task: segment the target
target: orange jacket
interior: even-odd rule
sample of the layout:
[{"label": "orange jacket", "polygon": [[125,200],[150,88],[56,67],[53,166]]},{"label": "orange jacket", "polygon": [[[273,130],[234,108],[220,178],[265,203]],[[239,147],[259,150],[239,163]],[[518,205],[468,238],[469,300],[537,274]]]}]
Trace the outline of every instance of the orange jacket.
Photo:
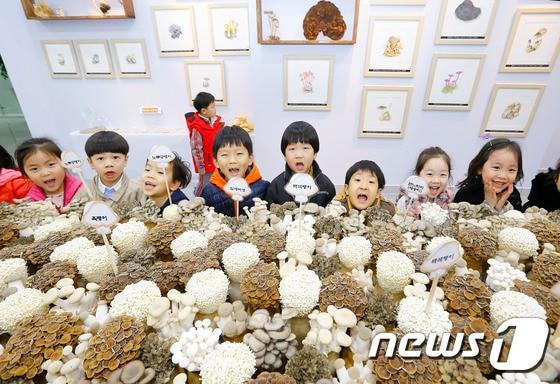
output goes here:
[{"label": "orange jacket", "polygon": [[20,172],[16,170],[3,168],[4,169],[0,169],[0,201],[10,203],[14,203],[13,199],[21,199],[25,197],[30,189],[33,185],[32,181],[22,176]]}]

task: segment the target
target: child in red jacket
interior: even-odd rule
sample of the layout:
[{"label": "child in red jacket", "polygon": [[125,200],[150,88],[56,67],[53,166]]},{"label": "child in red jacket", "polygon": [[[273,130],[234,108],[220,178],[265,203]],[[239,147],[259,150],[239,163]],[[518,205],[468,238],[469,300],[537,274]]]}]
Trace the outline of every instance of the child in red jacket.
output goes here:
[{"label": "child in red jacket", "polygon": [[185,114],[186,121],[189,132],[191,150],[195,171],[198,175],[198,184],[194,192],[196,196],[200,196],[203,189],[208,182],[215,168],[212,155],[212,146],[216,134],[222,126],[221,117],[216,115],[215,99],[214,96],[206,92],[199,92],[192,103],[197,111]]},{"label": "child in red jacket", "polygon": [[21,199],[25,197],[30,189],[33,185],[32,181],[22,176],[22,174],[18,171],[14,160],[10,154],[0,144],[0,202],[14,203],[13,199]]}]

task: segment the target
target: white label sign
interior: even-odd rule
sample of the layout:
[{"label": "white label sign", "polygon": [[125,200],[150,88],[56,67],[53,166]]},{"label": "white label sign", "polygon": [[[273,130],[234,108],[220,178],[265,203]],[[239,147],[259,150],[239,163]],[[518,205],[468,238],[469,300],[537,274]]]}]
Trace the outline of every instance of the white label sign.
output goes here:
[{"label": "white label sign", "polygon": [[242,201],[244,197],[245,197],[251,194],[251,189],[245,179],[239,177],[235,177],[230,179],[226,185],[225,184],[224,190],[227,194],[231,196],[233,200]]},{"label": "white label sign", "polygon": [[64,167],[73,170],[78,170],[82,167],[83,163],[83,161],[77,154],[72,151],[63,151],[61,155],[61,159]]},{"label": "white label sign", "polygon": [[82,218],[82,222],[89,225],[96,227],[109,227],[119,222],[119,218],[114,212],[111,207],[103,202],[97,201],[92,202],[88,202],[84,209],[84,213]]},{"label": "white label sign", "polygon": [[431,273],[441,269],[446,271],[460,259],[460,250],[461,246],[460,243],[453,239],[450,239],[449,241],[443,244],[431,253],[425,260],[420,269],[424,273]]},{"label": "white label sign", "polygon": [[175,155],[170,148],[164,145],[154,145],[151,149],[149,156],[150,160],[157,162],[159,167],[163,168],[167,167],[167,164],[175,159]]},{"label": "white label sign", "polygon": [[416,176],[411,176],[405,180],[404,184],[404,188],[408,196],[412,197],[416,197],[422,195],[426,195],[428,187],[426,181],[422,177]]},{"label": "white label sign", "polygon": [[306,173],[298,173],[294,174],[288,183],[285,187],[285,189],[290,195],[294,196],[296,202],[301,203],[306,203],[310,197],[317,193],[319,189],[314,180],[312,176]]}]

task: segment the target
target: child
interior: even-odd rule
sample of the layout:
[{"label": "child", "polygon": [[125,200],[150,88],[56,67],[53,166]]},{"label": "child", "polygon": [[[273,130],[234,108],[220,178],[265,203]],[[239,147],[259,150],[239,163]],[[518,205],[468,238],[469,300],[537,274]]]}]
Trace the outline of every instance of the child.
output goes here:
[{"label": "child", "polygon": [[59,209],[68,205],[82,188],[82,182],[66,173],[61,161],[61,150],[52,140],[45,138],[32,138],[19,145],[15,152],[15,156],[19,167],[23,174],[29,178],[34,184],[30,189],[27,195],[30,201],[36,201],[49,200]]},{"label": "child", "polygon": [[367,160],[361,160],[352,165],[346,172],[344,189],[341,195],[337,196],[337,200],[342,201],[348,210],[353,209],[361,211],[370,207],[375,206],[386,210],[393,216],[395,212],[395,208],[393,204],[382,197],[382,191],[385,185],[385,178],[383,172],[375,162]]},{"label": "child", "polygon": [[170,191],[173,204],[176,204],[183,200],[189,200],[180,188],[186,187],[189,183],[191,179],[191,172],[188,166],[182,160],[178,154],[174,151],[175,159],[168,164],[165,171],[159,167],[157,163],[151,160],[147,160],[141,179],[144,195],[143,202],[150,198],[160,209],[160,216],[166,207],[170,205],[169,198],[167,191],[165,176],[166,176]]},{"label": "child", "polygon": [[208,182],[215,168],[212,156],[213,142],[216,134],[222,126],[221,117],[216,115],[215,98],[210,93],[200,92],[195,98],[193,103],[197,113],[192,112],[185,114],[187,125],[189,132],[191,150],[195,171],[198,175],[198,183],[194,192],[195,196],[200,196],[203,189]]},{"label": "child", "polygon": [[424,149],[419,155],[415,167],[414,174],[423,178],[428,186],[427,195],[421,196],[417,199],[413,199],[407,196],[403,188],[401,188],[397,201],[404,197],[403,201],[406,203],[409,212],[418,219],[419,215],[419,208],[421,204],[428,202],[434,203],[440,206],[441,208],[446,209],[448,204],[453,200],[453,195],[448,187],[448,183],[451,171],[451,161],[449,155],[442,149],[436,146]]},{"label": "child", "polygon": [[274,203],[278,204],[282,204],[289,201],[294,201],[294,197],[287,193],[284,186],[289,182],[294,173],[309,173],[314,179],[320,191],[309,199],[309,201],[324,207],[332,200],[335,195],[335,188],[333,184],[327,176],[323,174],[318,164],[315,160],[319,149],[319,139],[316,131],[313,126],[306,122],[302,121],[298,121],[290,124],[285,130],[281,140],[281,150],[286,160],[285,171],[277,176],[271,183],[266,196],[266,201],[270,204]]},{"label": "child", "polygon": [[[85,149],[90,167],[98,174],[88,184],[89,188],[95,200],[103,201],[112,206],[118,203],[139,203],[142,199],[142,190],[138,184],[128,178],[124,171],[128,161],[129,146],[124,137],[113,131],[100,131],[90,136],[85,144]],[[87,191],[81,191],[80,197],[87,197]]]},{"label": "child", "polygon": [[548,172],[544,173],[538,173],[532,181],[532,185],[530,193],[528,197],[528,202],[523,207],[523,211],[530,207],[535,206],[545,209],[550,212],[560,209],[560,159],[556,165],[556,169],[549,168]]},{"label": "child", "polygon": [[521,149],[517,143],[505,138],[496,138],[486,143],[470,163],[468,168],[467,177],[459,183],[459,190],[456,195],[454,201],[459,202],[465,201],[474,204],[485,204],[500,213],[512,209],[521,210],[522,207],[520,193],[513,185],[523,177]]},{"label": "child", "polygon": [[206,205],[214,207],[216,213],[221,213],[230,216],[235,216],[234,202],[231,198],[223,189],[224,187],[231,178],[238,177],[244,178],[251,189],[251,194],[245,197],[239,204],[239,213],[242,213],[244,207],[250,208],[254,205],[253,198],[257,197],[264,198],[269,185],[269,181],[263,180],[257,167],[254,163],[252,142],[248,132],[237,126],[226,126],[217,133],[212,149],[213,160],[216,168],[213,173],[210,179],[210,183],[205,186],[202,192],[201,196],[205,199]]},{"label": "child", "polygon": [[17,169],[14,160],[10,154],[0,144],[0,202],[14,203],[13,199],[21,199],[25,197],[34,183],[30,180],[23,177],[21,173]]}]

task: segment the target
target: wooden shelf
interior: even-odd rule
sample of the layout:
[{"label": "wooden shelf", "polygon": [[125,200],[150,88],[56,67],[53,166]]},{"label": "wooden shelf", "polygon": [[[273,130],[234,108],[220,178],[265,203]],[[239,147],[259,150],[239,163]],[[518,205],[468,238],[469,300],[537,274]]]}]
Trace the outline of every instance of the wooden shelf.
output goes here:
[{"label": "wooden shelf", "polygon": [[59,16],[39,17],[35,15],[34,8],[34,0],[21,0],[25,13],[27,19],[34,20],[91,20],[114,19],[122,19],[135,18],[135,14],[133,4],[133,0],[122,0],[124,10],[125,14],[113,15],[85,15],[63,16]]}]

